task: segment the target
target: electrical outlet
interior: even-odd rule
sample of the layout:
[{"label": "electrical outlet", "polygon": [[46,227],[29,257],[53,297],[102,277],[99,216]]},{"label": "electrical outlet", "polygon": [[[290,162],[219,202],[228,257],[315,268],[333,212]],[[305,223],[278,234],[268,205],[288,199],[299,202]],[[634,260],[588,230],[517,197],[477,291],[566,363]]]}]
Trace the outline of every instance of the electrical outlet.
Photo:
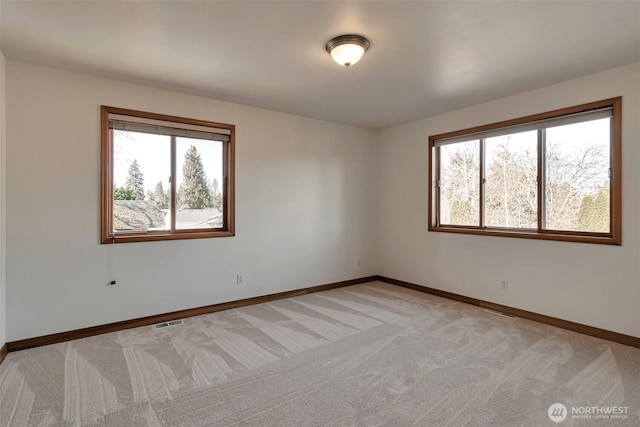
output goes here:
[{"label": "electrical outlet", "polygon": [[508,292],[509,288],[509,284],[508,280],[502,280],[501,283],[501,290],[505,292]]},{"label": "electrical outlet", "polygon": [[358,259],[357,263],[357,267],[360,268],[362,263],[361,264],[361,259]]},{"label": "electrical outlet", "polygon": [[239,286],[240,285],[244,284],[244,280],[243,275],[239,274],[237,274],[236,277],[236,282]]}]

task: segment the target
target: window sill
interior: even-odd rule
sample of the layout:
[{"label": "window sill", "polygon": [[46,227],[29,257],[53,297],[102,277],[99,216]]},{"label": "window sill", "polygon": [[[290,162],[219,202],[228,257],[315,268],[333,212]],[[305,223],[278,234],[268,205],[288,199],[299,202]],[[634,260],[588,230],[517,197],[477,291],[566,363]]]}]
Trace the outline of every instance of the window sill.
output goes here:
[{"label": "window sill", "polygon": [[519,238],[560,241],[582,243],[602,244],[622,246],[620,235],[617,237],[610,234],[593,234],[589,233],[579,234],[568,232],[549,231],[541,232],[530,230],[512,230],[485,228],[472,228],[460,226],[430,226],[427,231],[434,232],[441,232],[490,236]]},{"label": "window sill", "polygon": [[235,236],[235,232],[227,230],[205,231],[199,231],[195,232],[190,230],[188,231],[179,231],[171,233],[125,233],[121,233],[117,235],[104,237],[101,242],[103,244],[122,243],[139,242],[154,241],[173,240],[196,239],[208,238],[227,237]]}]

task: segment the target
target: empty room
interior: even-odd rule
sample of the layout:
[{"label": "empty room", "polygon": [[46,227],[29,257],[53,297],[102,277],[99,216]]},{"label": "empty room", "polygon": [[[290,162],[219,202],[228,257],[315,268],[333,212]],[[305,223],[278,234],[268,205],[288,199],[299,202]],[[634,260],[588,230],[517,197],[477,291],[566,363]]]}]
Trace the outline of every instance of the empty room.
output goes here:
[{"label": "empty room", "polygon": [[0,426],[14,426],[640,426],[640,13],[640,1],[0,1]]}]

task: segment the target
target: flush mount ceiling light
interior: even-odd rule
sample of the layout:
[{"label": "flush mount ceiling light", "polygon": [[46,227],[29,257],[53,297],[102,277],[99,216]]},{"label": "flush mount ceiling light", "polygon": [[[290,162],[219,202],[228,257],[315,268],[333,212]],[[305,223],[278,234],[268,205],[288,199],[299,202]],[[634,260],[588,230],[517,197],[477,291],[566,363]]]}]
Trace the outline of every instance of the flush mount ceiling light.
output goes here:
[{"label": "flush mount ceiling light", "polygon": [[332,39],[327,42],[325,47],[327,51],[337,63],[347,68],[356,63],[360,60],[370,45],[370,42],[363,36],[352,34],[338,36]]}]

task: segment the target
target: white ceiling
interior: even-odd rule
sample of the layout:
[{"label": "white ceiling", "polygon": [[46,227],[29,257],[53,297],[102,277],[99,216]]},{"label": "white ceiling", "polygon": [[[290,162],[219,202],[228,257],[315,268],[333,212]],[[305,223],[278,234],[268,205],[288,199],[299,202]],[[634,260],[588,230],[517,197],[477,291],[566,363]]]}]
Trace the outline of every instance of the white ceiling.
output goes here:
[{"label": "white ceiling", "polygon": [[[610,68],[640,61],[640,1],[616,2],[426,2],[327,2],[215,1],[193,2],[173,1],[119,2],[1,1],[1,48],[6,57],[67,69],[321,119],[376,129],[465,107]],[[348,69],[337,66],[323,48],[327,40],[343,33],[359,33],[369,38],[372,46],[361,62]]]}]

